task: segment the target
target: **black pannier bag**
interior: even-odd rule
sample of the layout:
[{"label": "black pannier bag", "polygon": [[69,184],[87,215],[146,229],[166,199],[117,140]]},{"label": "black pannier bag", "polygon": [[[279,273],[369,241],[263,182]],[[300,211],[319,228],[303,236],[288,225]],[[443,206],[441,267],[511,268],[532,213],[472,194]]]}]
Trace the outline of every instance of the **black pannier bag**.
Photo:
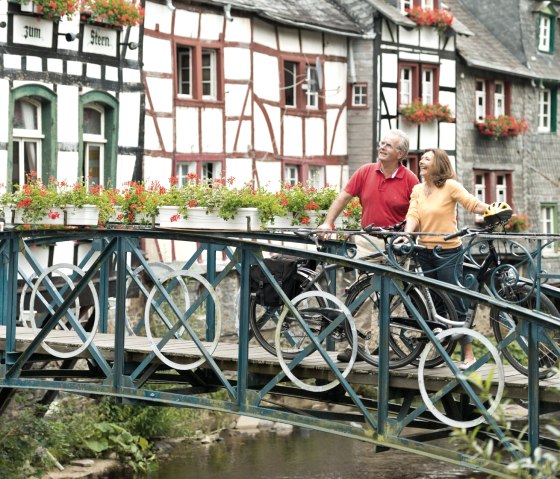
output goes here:
[{"label": "black pannier bag", "polygon": [[[270,258],[266,258],[263,260],[266,266],[286,295],[290,300],[297,295],[297,271],[299,258],[280,255],[275,255]],[[251,293],[255,295],[257,303],[263,306],[279,306],[284,304],[277,292],[271,284],[263,271],[259,265],[252,265],[250,273],[250,287]]]}]

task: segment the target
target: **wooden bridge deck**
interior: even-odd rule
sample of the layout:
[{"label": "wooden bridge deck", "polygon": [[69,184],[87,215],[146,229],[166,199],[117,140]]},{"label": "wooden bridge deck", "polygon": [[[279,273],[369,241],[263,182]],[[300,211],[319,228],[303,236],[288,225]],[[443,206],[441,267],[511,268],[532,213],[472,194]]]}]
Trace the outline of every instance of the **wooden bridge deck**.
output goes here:
[{"label": "wooden bridge deck", "polygon": [[[249,372],[266,375],[276,375],[281,370],[278,359],[257,345],[249,347]],[[315,353],[304,360],[294,371],[297,377],[303,380],[313,378],[331,381],[334,376],[319,354]],[[173,339],[169,341],[163,350],[166,357],[177,363],[189,363],[201,356],[193,342]],[[504,366],[506,383],[503,398],[516,399],[527,399],[528,391],[528,382],[526,377],[508,365]],[[238,343],[222,342],[217,347],[212,356],[222,371],[237,371]],[[390,370],[390,387],[418,391],[418,369],[414,366],[408,366],[403,368]],[[140,336],[126,336],[125,341],[125,361],[140,363],[151,351],[151,347],[146,337]],[[51,348],[61,352],[76,350],[82,343],[73,332],[59,330],[49,333],[48,344]],[[347,378],[350,384],[362,384],[377,385],[378,369],[364,362],[356,362]],[[437,391],[455,377],[447,367],[439,367],[431,369],[425,369],[424,374],[427,391]],[[540,381],[540,398],[543,403],[560,403],[560,374]],[[97,333],[93,341],[105,359],[112,360],[114,355],[114,335]],[[31,328],[18,327],[16,334],[16,352],[24,352],[37,333]],[[0,326],[0,350],[5,350],[6,326]],[[484,365],[476,372],[484,379],[492,365]],[[79,357],[86,357],[90,356],[86,349]],[[346,363],[339,363],[341,371],[346,368]],[[334,361],[336,353],[329,353]],[[40,347],[39,353],[46,352]]]}]

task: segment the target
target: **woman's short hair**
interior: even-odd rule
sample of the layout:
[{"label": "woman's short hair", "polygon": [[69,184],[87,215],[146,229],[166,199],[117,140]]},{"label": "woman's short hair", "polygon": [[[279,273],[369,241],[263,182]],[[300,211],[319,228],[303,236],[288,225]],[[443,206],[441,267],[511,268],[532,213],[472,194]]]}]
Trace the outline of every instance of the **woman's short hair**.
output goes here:
[{"label": "woman's short hair", "polygon": [[424,152],[432,152],[434,156],[431,180],[437,188],[443,187],[447,179],[456,179],[456,174],[447,153],[444,150],[437,148],[432,149],[428,149]]}]

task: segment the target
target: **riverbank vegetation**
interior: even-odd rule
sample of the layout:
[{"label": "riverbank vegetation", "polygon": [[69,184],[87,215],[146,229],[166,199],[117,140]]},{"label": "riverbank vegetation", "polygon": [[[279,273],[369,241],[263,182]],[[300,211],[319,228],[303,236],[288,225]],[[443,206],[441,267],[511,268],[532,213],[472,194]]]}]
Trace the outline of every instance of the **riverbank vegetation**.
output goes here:
[{"label": "riverbank vegetation", "polygon": [[117,458],[124,467],[136,472],[146,471],[157,467],[154,443],[159,438],[191,437],[202,432],[214,430],[231,421],[229,415],[192,409],[141,405],[137,406],[117,404],[113,398],[87,399],[67,395],[47,409],[35,403],[30,394],[20,394],[14,402],[14,407],[3,415],[0,424],[0,435],[2,442],[0,449],[0,477],[15,479],[41,478],[47,470],[54,468],[56,463],[67,464],[73,459],[110,457]]}]

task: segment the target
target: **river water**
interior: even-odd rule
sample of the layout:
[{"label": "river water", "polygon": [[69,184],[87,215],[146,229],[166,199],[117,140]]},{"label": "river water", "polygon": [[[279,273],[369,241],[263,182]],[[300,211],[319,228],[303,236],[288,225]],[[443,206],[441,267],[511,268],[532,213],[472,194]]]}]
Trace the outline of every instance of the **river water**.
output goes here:
[{"label": "river water", "polygon": [[295,428],[293,433],[285,435],[262,431],[255,436],[231,436],[220,442],[208,445],[186,444],[177,448],[169,459],[160,465],[159,470],[142,479],[301,479],[384,479],[483,478],[487,475],[476,474],[464,468],[425,458],[421,456],[393,450],[373,455],[371,444],[329,434]]}]

